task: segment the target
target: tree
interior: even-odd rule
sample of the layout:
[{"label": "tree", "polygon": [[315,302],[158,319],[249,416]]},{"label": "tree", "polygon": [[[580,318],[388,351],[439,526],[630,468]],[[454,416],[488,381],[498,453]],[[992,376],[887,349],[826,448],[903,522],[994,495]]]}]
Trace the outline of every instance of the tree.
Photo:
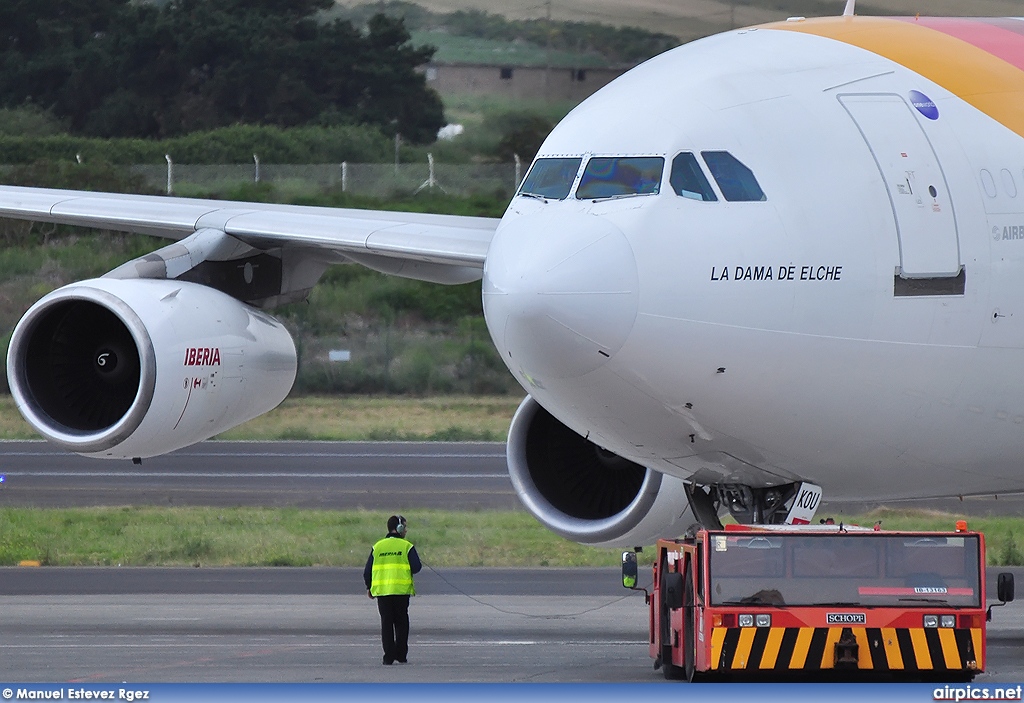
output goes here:
[{"label": "tree", "polygon": [[28,103],[50,110],[78,133],[99,136],[164,137],[239,123],[289,126],[322,123],[326,114],[332,122],[373,123],[387,130],[397,129],[412,142],[430,142],[443,122],[441,102],[416,69],[433,55],[432,47],[413,47],[401,20],[373,17],[365,34],[346,21],[318,22],[315,13],[332,5],[331,0],[175,0],[161,7],[124,0],[40,0],[34,3],[16,0],[0,10],[0,24],[9,34],[8,50],[0,52],[0,105],[12,107]]},{"label": "tree", "polygon": [[[428,143],[435,140],[438,129],[444,125],[443,104],[435,92],[426,88],[424,75],[415,72],[417,67],[428,62],[434,53],[434,47],[413,47],[409,42],[410,37],[402,20],[379,14],[370,19],[362,61],[357,64],[360,68],[358,82],[364,86],[358,109],[363,121],[389,125],[406,139],[414,143]],[[391,57],[389,62],[374,61],[374,57],[381,55]]]},{"label": "tree", "polygon": [[501,135],[495,154],[503,161],[512,160],[516,154],[525,162],[532,162],[545,139],[554,127],[553,122],[546,117],[528,112],[510,112],[488,118],[484,124]]}]

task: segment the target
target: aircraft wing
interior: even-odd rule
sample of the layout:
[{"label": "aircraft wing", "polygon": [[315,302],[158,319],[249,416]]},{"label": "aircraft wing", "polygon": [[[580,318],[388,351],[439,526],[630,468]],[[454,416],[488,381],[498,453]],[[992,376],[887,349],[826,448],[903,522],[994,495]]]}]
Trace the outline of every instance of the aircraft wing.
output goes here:
[{"label": "aircraft wing", "polygon": [[[352,260],[399,275],[402,262],[427,262],[435,272],[438,266],[482,271],[487,250],[499,219],[488,218],[256,203],[0,186],[0,217],[138,233],[181,240],[203,229],[218,230],[258,250],[300,248],[305,255],[331,262]],[[445,282],[460,282],[480,277],[469,272]],[[417,279],[414,266],[403,274]],[[394,260],[384,267],[372,265],[383,260]],[[439,280],[435,273],[424,280]]]},{"label": "aircraft wing", "polygon": [[285,325],[262,310],[305,299],[331,263],[356,263],[391,275],[455,285],[481,279],[486,255],[499,219],[386,212],[0,186],[0,217],[146,234],[173,240],[157,250],[127,262],[100,277],[69,284],[47,294],[26,312],[12,334],[7,359],[8,380],[20,411],[37,431],[67,450],[98,457],[140,458],[166,453],[224,431],[275,407],[290,391],[297,367],[296,347]]}]

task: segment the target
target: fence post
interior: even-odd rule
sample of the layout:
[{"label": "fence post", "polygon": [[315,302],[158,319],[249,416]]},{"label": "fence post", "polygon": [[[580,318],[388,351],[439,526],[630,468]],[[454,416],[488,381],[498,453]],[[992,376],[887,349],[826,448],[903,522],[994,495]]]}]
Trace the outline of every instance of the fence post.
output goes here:
[{"label": "fence post", "polygon": [[425,188],[429,188],[431,192],[436,185],[439,190],[447,194],[447,192],[437,181],[435,177],[435,172],[434,161],[431,153],[428,153],[428,167],[429,165],[428,179],[419,186],[413,194],[417,194]]},{"label": "fence post", "polygon": [[[418,193],[430,189],[450,194],[449,184],[457,194],[492,187],[504,189],[500,182],[508,177],[507,164],[495,164],[484,168],[474,164],[454,165],[439,164],[431,152],[426,157],[428,172],[414,190]],[[368,164],[356,163],[357,190],[378,192],[396,185],[391,179],[390,172],[393,164],[379,162]],[[326,164],[308,164],[304,171],[292,177],[311,188],[323,187],[324,168],[335,168]],[[186,162],[186,185],[191,184],[201,188],[209,187],[211,174],[205,167],[193,173],[194,166]],[[346,161],[336,163],[339,171],[331,171],[330,181],[336,188],[338,181],[334,179],[340,175],[342,193],[352,193],[350,178],[350,164]],[[166,168],[166,196],[175,195],[177,171],[177,166],[171,154],[165,154]],[[513,155],[516,181],[521,183],[528,174],[530,165]],[[262,163],[258,154],[253,154],[254,173],[250,176],[257,185],[263,182]],[[408,185],[408,179],[416,175],[415,170],[420,168],[422,163],[408,162],[400,167],[408,171],[404,184]],[[232,183],[243,177],[241,171],[244,165],[230,164]],[[136,165],[142,171],[152,174],[151,168],[156,164]],[[278,177],[272,168],[271,183]]]}]

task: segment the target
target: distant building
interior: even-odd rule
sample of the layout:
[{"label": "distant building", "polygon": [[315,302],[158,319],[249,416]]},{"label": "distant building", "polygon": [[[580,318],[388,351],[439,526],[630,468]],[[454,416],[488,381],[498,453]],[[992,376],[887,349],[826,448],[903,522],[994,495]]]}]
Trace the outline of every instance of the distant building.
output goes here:
[{"label": "distant building", "polygon": [[518,99],[530,99],[579,102],[627,71],[630,67],[577,68],[443,63],[430,63],[423,68],[428,85],[442,95],[468,94],[479,95],[495,95]]}]

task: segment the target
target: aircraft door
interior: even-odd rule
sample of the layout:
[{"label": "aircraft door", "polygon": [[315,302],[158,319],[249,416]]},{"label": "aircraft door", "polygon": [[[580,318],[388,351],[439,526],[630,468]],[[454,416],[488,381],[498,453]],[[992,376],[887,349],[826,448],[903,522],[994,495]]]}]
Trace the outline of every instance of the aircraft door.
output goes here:
[{"label": "aircraft door", "polygon": [[899,95],[883,94],[843,95],[838,98],[859,129],[871,152],[886,185],[895,221],[900,250],[899,277],[909,279],[958,277],[961,270],[957,228],[950,194],[938,159],[927,137],[909,105]]}]

